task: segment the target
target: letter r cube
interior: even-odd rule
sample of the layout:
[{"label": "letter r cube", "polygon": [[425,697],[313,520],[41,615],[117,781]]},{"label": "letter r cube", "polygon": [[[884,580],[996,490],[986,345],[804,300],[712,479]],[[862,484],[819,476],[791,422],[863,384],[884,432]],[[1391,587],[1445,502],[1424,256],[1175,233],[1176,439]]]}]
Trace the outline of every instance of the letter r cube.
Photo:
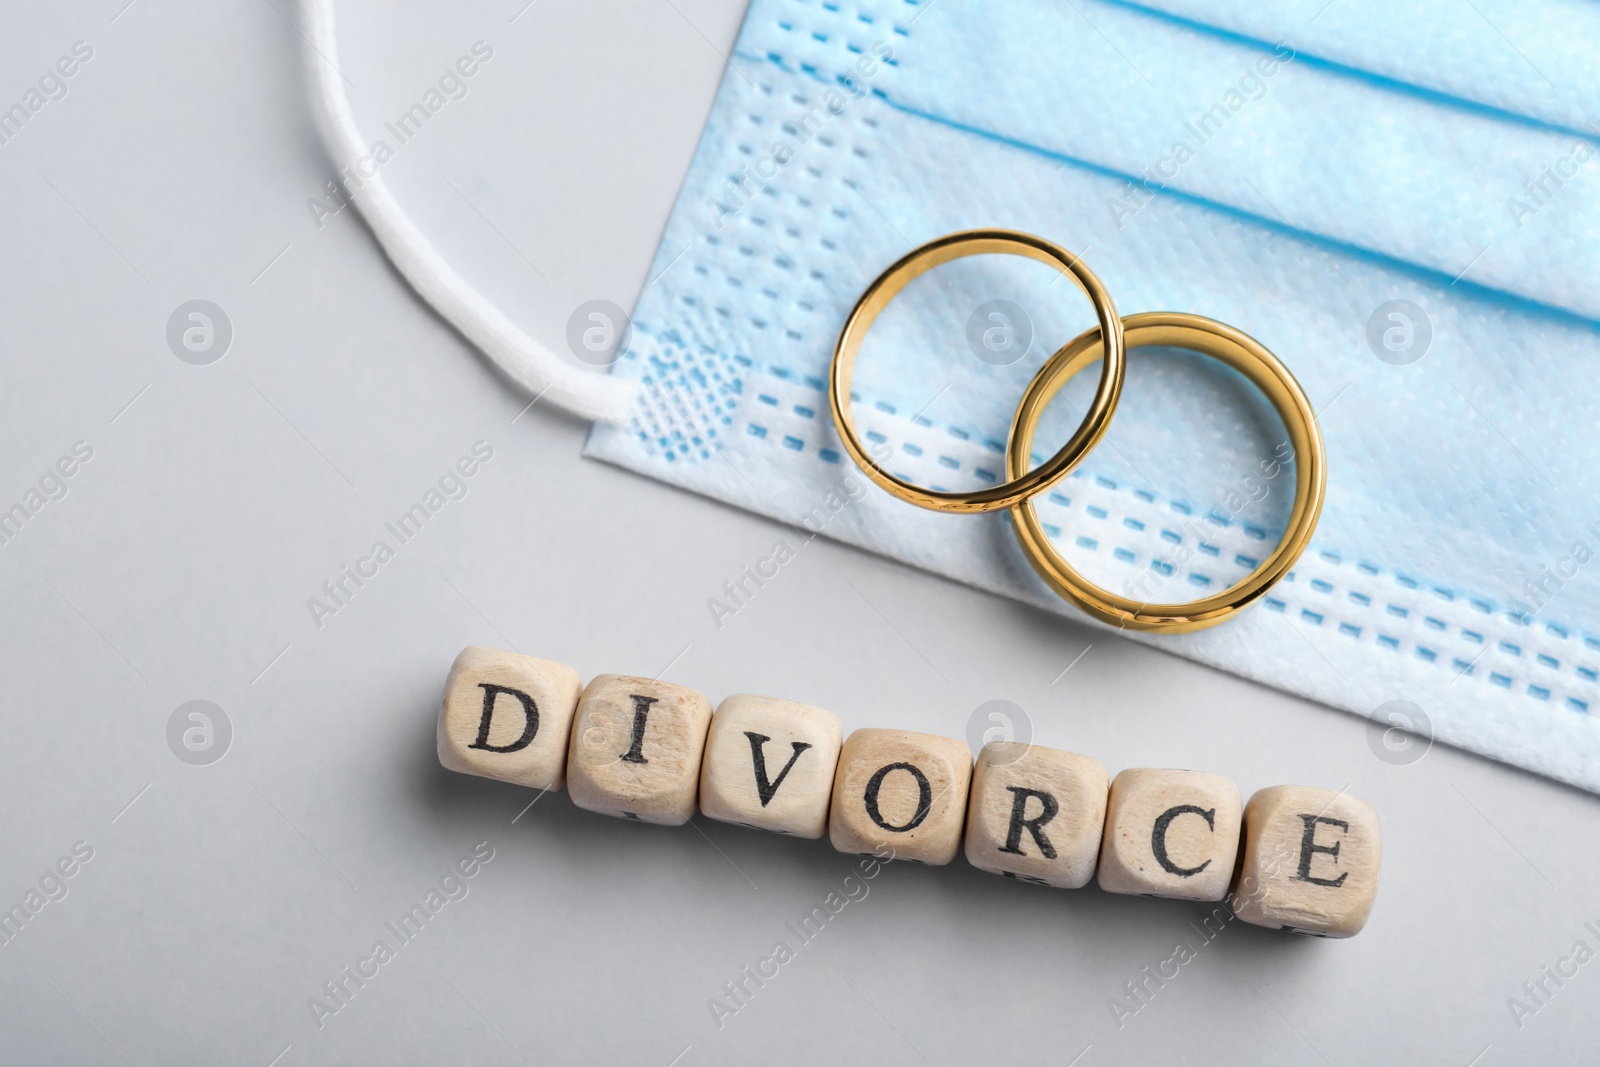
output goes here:
[{"label": "letter r cube", "polygon": [[1060,888],[1080,888],[1093,878],[1105,819],[1109,782],[1105,767],[1093,758],[1025,743],[996,741],[986,744],[977,757],[966,821],[965,852],[968,862],[979,869]]}]

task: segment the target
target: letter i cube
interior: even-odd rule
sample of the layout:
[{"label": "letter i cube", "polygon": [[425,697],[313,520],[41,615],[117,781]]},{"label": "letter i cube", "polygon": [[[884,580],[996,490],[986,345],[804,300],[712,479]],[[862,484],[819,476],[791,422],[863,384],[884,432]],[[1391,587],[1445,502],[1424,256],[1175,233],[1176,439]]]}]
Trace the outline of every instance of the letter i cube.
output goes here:
[{"label": "letter i cube", "polygon": [[683,686],[638,677],[603,675],[592,680],[580,696],[571,734],[567,772],[571,799],[578,807],[619,817],[665,825],[682,825],[695,814],[701,763],[712,709],[705,695]]}]

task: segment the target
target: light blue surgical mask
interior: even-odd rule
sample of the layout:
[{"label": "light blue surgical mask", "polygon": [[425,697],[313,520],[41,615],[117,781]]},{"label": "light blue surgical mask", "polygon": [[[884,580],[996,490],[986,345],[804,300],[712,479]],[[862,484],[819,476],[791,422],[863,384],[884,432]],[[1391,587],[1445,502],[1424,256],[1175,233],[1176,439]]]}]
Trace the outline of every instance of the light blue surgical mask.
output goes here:
[{"label": "light blue surgical mask", "polygon": [[[1256,336],[1290,366],[1319,410],[1328,450],[1328,497],[1318,534],[1291,577],[1240,619],[1198,634],[1135,638],[1362,715],[1401,699],[1422,708],[1438,738],[1600,791],[1600,461],[1594,362],[1600,355],[1600,154],[1590,123],[1600,119],[1600,8],[1550,0],[1415,17],[1363,0],[1265,7],[1238,0],[1160,0],[1156,8],[1088,0],[874,0],[858,5],[754,0],[635,317],[633,347],[613,373],[643,386],[629,423],[595,428],[590,454],[764,514],[798,523],[851,469],[829,419],[824,377],[846,312],[872,277],[914,245],[953,230],[996,225],[1033,232],[1084,255],[1124,313],[1172,309],[1212,316]],[[1158,603],[1191,600],[1242,578],[1280,535],[1292,491],[1272,410],[1235,377],[1192,355],[1143,349],[1131,353],[1125,393],[1106,442],[1038,504],[1062,551],[1093,580]],[[1004,432],[1023,387],[1048,353],[1094,322],[1083,295],[1034,263],[987,257],[948,264],[921,276],[879,320],[861,353],[855,413],[894,473],[944,489],[982,485],[1001,475]],[[990,590],[1070,614],[1029,569],[1004,517],[926,513],[872,489],[823,532]],[[1094,372],[1066,389],[1037,445],[1042,453],[1075,424]]]}]

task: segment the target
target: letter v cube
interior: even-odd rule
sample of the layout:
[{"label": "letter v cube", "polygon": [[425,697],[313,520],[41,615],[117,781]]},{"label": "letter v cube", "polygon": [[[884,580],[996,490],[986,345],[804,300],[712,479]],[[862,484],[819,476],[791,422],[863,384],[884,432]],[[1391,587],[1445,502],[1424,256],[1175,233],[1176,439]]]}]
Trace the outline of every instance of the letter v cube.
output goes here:
[{"label": "letter v cube", "polygon": [[742,694],[728,697],[719,705],[710,725],[700,783],[700,807],[709,818],[811,839],[819,838],[826,832],[833,779],[843,737],[838,717],[829,711],[796,701]]}]

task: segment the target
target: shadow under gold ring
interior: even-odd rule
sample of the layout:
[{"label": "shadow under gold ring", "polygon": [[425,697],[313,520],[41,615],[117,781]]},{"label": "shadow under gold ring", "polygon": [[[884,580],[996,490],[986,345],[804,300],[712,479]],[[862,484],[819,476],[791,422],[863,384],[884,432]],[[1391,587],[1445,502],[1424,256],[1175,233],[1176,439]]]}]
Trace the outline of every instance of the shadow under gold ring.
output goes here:
[{"label": "shadow under gold ring", "polygon": [[[1326,458],[1315,412],[1295,378],[1281,362],[1259,342],[1231,326],[1196,315],[1172,312],[1132,314],[1123,320],[1126,348],[1165,346],[1190,350],[1214,358],[1243,374],[1268,397],[1284,423],[1293,452],[1296,493],[1286,532],[1273,553],[1238,584],[1205,599],[1181,604],[1151,604],[1120,596],[1087,581],[1067,562],[1046,535],[1031,499],[1012,507],[1013,527],[1034,569],[1064,598],[1098,620],[1123,629],[1177,633],[1195,631],[1223,622],[1257,600],[1295,564],[1313,535],[1325,496]],[[1007,476],[1015,480],[1026,471],[1037,424],[1051,399],[1073,375],[1102,357],[1100,333],[1093,328],[1062,347],[1039,370],[1024,395],[1014,417],[1006,453]]]},{"label": "shadow under gold ring", "polygon": [[[1112,301],[1097,276],[1073,253],[1041,238],[1021,232],[998,229],[982,229],[948,234],[912,250],[884,271],[862,294],[842,329],[833,355],[829,384],[830,408],[844,448],[871,481],[899,498],[920,507],[943,512],[976,513],[1002,510],[1042,491],[1069,473],[1104,435],[1119,399],[1124,377],[1123,328]],[[953,259],[988,253],[1020,255],[1056,267],[1073,280],[1092,302],[1100,325],[1094,335],[1108,337],[1099,385],[1082,423],[1063,447],[1039,467],[1012,474],[1007,482],[970,492],[932,491],[893,476],[870,456],[857,435],[851,412],[851,386],[858,350],[873,322],[900,291],[916,277]]]}]

